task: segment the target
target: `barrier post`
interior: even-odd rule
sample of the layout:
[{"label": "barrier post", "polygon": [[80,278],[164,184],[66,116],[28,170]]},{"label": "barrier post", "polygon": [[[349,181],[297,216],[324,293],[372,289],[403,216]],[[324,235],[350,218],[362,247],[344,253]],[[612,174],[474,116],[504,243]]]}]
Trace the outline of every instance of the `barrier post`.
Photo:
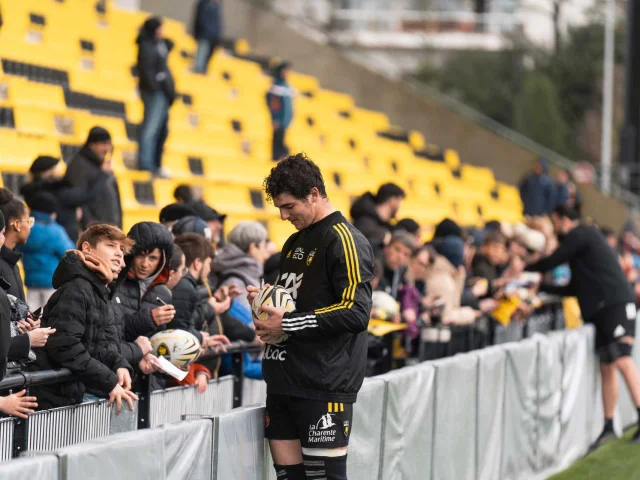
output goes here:
[{"label": "barrier post", "polygon": [[15,458],[19,457],[22,452],[27,450],[27,442],[28,438],[27,429],[27,420],[26,420],[17,417],[14,421],[14,427],[13,448],[12,457]]},{"label": "barrier post", "polygon": [[142,386],[138,403],[138,429],[150,428],[150,406],[151,402],[150,375],[142,375],[140,382]]},{"label": "barrier post", "polygon": [[232,374],[234,378],[233,399],[233,408],[237,408],[242,406],[244,377],[244,351],[241,350],[232,352]]}]

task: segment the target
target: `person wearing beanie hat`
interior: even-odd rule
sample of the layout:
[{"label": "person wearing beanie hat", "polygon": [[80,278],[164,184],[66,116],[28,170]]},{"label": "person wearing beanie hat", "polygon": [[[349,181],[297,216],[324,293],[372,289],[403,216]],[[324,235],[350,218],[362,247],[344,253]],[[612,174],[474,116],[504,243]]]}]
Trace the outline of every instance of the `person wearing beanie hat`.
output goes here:
[{"label": "person wearing beanie hat", "polygon": [[168,64],[168,56],[173,43],[164,38],[164,31],[161,17],[149,17],[141,27],[136,42],[138,46],[137,68],[139,81],[139,89],[144,108],[143,119],[139,131],[138,168],[162,177],[167,177],[167,173],[161,166],[162,155],[165,142],[168,136],[168,124],[169,108],[177,97],[174,79]]},{"label": "person wearing beanie hat", "polygon": [[54,169],[58,165],[60,161],[59,159],[54,157],[48,156],[38,156],[33,162],[28,172],[33,176],[41,176],[50,170]]},{"label": "person wearing beanie hat", "polygon": [[109,224],[121,228],[122,222],[122,213],[118,185],[114,175],[110,156],[113,149],[110,133],[102,127],[96,126],[89,131],[86,143],[73,158],[67,169],[64,180],[74,187],[86,190],[91,188],[99,181],[102,174],[106,174],[108,178],[104,179],[104,186],[100,194],[83,205],[82,216],[82,226],[85,228],[93,224],[100,223]]},{"label": "person wearing beanie hat", "polygon": [[466,279],[466,272],[463,265],[464,261],[464,242],[459,235],[444,235],[433,240],[431,245],[437,254],[432,265],[427,268],[426,285],[428,294],[439,298],[444,304],[444,309],[441,316],[442,322],[458,325],[465,325],[473,323],[479,313],[469,307],[460,307]]},{"label": "person wearing beanie hat", "polygon": [[176,223],[181,219],[188,216],[194,216],[195,214],[193,208],[189,205],[177,203],[173,203],[162,208],[159,215],[159,222],[171,231]]},{"label": "person wearing beanie hat", "polygon": [[197,73],[206,74],[209,62],[215,51],[220,44],[223,32],[222,23],[222,8],[220,0],[199,0],[196,7],[193,30],[195,39],[198,45],[195,61],[194,70]]},{"label": "person wearing beanie hat", "polygon": [[56,212],[58,208],[58,202],[55,196],[43,190],[27,199],[27,204],[31,210],[31,215],[35,221],[26,243],[17,247],[23,255],[23,262],[25,278],[25,284],[28,288],[27,295],[27,303],[32,311],[44,306],[54,291],[52,284],[53,275],[59,263],[64,256],[67,250],[74,249],[74,244],[67,234],[64,228],[56,222]]},{"label": "person wearing beanie hat", "polygon": [[437,225],[435,229],[433,239],[437,238],[442,237],[453,235],[454,236],[462,237],[462,228],[454,221],[448,218],[446,218]]},{"label": "person wearing beanie hat", "polygon": [[188,216],[181,219],[173,226],[172,232],[175,237],[188,233],[194,233],[203,236],[207,241],[211,242],[212,238],[211,230],[206,222],[199,217],[191,215],[193,216]]},{"label": "person wearing beanie hat", "polygon": [[211,231],[212,241],[216,246],[220,245],[222,238],[223,223],[226,218],[226,214],[221,214],[211,207],[202,201],[197,201],[190,205],[194,210],[196,215],[203,219],[208,225]]}]

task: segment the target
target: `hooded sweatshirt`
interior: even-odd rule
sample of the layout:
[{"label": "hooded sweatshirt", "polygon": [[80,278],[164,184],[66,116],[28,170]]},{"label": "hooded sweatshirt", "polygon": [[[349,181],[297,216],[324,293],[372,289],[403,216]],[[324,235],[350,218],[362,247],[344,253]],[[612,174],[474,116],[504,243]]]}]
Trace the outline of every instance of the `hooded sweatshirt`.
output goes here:
[{"label": "hooded sweatshirt", "polygon": [[108,284],[114,279],[107,263],[98,257],[76,251],[69,251],[61,261],[53,276],[53,285],[57,290],[44,308],[41,326],[56,328],[56,334],[51,336],[44,347],[36,349],[36,369],[69,368],[78,380],[65,383],[37,387],[31,390],[38,397],[39,409],[44,409],[80,403],[86,390],[106,398],[118,382],[116,371],[120,368],[132,368],[123,356],[107,347],[107,334],[115,328],[115,315],[110,299]]},{"label": "hooded sweatshirt", "polygon": [[369,241],[374,250],[376,257],[382,249],[385,235],[392,230],[392,226],[387,222],[380,218],[376,210],[376,204],[375,197],[371,192],[367,192],[356,200],[351,207],[350,213],[353,220],[353,224]]},{"label": "hooded sweatshirt", "polygon": [[[212,272],[216,277],[216,284],[220,286],[230,285],[235,285],[245,292],[247,285],[259,286],[263,273],[263,267],[257,261],[234,244],[229,243],[217,254],[212,264]],[[234,300],[250,309],[250,305],[245,295],[241,295]]]}]

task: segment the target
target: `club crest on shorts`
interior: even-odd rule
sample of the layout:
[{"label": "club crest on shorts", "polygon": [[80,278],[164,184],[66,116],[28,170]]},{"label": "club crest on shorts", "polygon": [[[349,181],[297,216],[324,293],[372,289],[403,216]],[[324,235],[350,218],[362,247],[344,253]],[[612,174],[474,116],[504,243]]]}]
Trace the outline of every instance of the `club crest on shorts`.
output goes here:
[{"label": "club crest on shorts", "polygon": [[349,422],[348,420],[343,422],[343,431],[346,438],[349,434]]},{"label": "club crest on shorts", "polygon": [[309,266],[312,262],[316,252],[316,249],[313,249],[308,255],[306,261],[306,265]]}]

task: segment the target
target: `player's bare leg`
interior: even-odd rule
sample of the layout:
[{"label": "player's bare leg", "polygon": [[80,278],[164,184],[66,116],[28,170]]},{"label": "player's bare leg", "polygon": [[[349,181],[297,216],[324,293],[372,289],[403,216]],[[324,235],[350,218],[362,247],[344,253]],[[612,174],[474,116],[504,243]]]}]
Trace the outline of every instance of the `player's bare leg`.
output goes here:
[{"label": "player's bare leg", "polygon": [[279,480],[306,480],[305,469],[303,462],[302,448],[299,440],[269,440],[270,449],[277,475]]},{"label": "player's bare leg", "polygon": [[[635,406],[636,406],[638,413],[638,428],[631,441],[635,443],[640,443],[640,374],[636,365],[631,355],[626,355],[616,360],[615,364],[617,368],[622,374]],[[620,341],[630,346],[633,345],[633,337],[625,337]]]}]

